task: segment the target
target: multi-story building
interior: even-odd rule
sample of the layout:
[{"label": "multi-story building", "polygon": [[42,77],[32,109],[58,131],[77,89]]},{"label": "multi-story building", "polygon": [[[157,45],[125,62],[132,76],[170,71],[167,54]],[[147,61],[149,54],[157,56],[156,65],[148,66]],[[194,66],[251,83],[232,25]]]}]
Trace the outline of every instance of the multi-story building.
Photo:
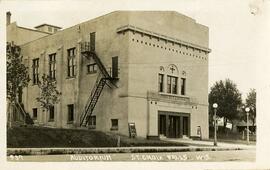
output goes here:
[{"label": "multi-story building", "polygon": [[[25,109],[34,120],[37,125],[67,128],[75,128],[83,126],[106,132],[110,131],[126,135],[130,134],[128,123],[135,123],[137,135],[143,137],[173,137],[196,136],[199,128],[203,139],[208,137],[208,76],[209,32],[208,27],[199,24],[193,19],[173,11],[116,11],[62,30],[58,27],[45,24],[38,27],[36,31],[41,32],[45,35],[20,44],[25,63],[28,67],[31,81],[23,91],[22,101]],[[48,74],[56,80],[58,90],[62,93],[59,103],[52,107],[49,112],[43,112],[36,99],[40,94],[40,90],[37,84],[43,74]],[[47,27],[52,27],[49,33]],[[11,35],[8,28],[8,37]]]}]

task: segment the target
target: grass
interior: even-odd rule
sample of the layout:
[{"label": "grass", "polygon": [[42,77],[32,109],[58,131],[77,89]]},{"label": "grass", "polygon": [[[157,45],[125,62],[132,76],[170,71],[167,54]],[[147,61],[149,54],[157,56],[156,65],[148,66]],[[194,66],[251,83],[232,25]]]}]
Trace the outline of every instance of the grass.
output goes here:
[{"label": "grass", "polygon": [[[64,147],[62,148],[69,147],[117,147],[117,141],[118,135],[93,130],[75,129],[60,129],[56,128],[34,127],[15,127],[7,130],[7,148],[47,148]],[[129,147],[132,146],[184,146],[183,144],[179,143],[162,141],[158,140],[149,140],[142,138],[138,137],[134,139],[130,139],[129,137],[121,135],[121,146]]]}]

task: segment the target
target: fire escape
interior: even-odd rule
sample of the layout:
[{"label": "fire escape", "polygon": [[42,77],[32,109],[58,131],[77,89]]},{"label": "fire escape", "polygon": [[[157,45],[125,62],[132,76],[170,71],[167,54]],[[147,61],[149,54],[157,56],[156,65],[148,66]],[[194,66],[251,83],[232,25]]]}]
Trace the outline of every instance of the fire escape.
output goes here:
[{"label": "fire escape", "polygon": [[110,75],[103,64],[98,56],[95,51],[95,34],[94,32],[90,34],[90,42],[85,42],[81,43],[81,52],[82,56],[84,56],[89,59],[92,58],[96,63],[100,71],[99,75],[98,75],[95,83],[90,95],[82,112],[80,116],[80,126],[87,126],[88,123],[95,107],[106,83],[111,89],[112,85],[116,87],[115,83],[118,79],[118,65],[113,65],[112,72],[112,76]]}]

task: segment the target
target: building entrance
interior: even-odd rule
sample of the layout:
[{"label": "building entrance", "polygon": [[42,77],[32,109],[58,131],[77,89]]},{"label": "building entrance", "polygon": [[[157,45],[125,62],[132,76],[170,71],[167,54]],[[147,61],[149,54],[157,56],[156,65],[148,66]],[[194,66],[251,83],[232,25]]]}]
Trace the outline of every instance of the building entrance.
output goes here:
[{"label": "building entrance", "polygon": [[163,112],[159,112],[158,121],[158,128],[159,136],[165,136],[168,138],[179,138],[183,137],[183,135],[188,136],[189,136],[190,130],[190,118],[189,114],[185,113],[177,113],[167,112],[161,111]]}]

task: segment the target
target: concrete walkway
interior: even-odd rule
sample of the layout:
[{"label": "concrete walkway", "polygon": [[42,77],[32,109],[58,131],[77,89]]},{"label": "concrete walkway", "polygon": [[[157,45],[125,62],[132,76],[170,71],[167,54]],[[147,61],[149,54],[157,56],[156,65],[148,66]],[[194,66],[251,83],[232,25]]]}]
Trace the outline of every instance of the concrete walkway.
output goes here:
[{"label": "concrete walkway", "polygon": [[[206,146],[210,147],[214,147],[213,145],[213,141],[204,141],[188,139],[173,139],[163,138],[165,139],[161,139],[165,141],[177,142],[185,144],[191,147]],[[237,144],[221,142],[218,142],[217,144],[218,146],[216,147],[223,148],[232,148],[249,149],[256,149],[256,145]]]}]

